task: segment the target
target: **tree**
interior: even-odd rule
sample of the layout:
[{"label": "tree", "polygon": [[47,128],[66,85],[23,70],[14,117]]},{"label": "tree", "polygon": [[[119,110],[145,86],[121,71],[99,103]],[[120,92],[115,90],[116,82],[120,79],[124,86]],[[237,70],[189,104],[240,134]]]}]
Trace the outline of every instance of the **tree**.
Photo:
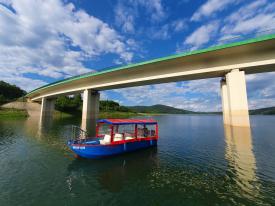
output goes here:
[{"label": "tree", "polygon": [[0,81],[0,104],[6,103],[7,102],[12,101],[16,99],[25,95],[26,93],[27,92],[23,90],[15,85],[12,85],[6,82],[2,81]]},{"label": "tree", "polygon": [[104,100],[100,101],[100,110],[103,111],[107,112],[108,111],[119,111],[119,107],[120,107],[119,103],[116,102],[111,100],[112,101],[108,100]]},{"label": "tree", "polygon": [[0,105],[4,104],[5,102],[6,104],[6,98],[2,95],[0,95]]},{"label": "tree", "polygon": [[82,107],[82,101],[81,94],[76,94],[78,95],[75,95],[73,99],[73,103],[79,108],[80,107]]},{"label": "tree", "polygon": [[76,95],[75,97],[71,98],[66,96],[62,96],[58,97],[55,103],[55,108],[60,111],[65,112],[73,112],[77,111],[80,105],[82,105],[81,96]]},{"label": "tree", "polygon": [[[55,108],[60,111],[65,112],[72,112],[81,111],[82,107],[82,102],[81,95],[79,94],[72,97],[62,96],[57,98],[55,105]],[[101,100],[100,103],[100,111],[107,112],[119,111],[124,112],[132,112],[132,110],[127,107],[123,106],[120,106],[120,104],[114,101],[110,100]]]},{"label": "tree", "polygon": [[132,110],[127,107],[123,106],[120,106],[119,109],[119,111],[124,112],[132,112]]}]

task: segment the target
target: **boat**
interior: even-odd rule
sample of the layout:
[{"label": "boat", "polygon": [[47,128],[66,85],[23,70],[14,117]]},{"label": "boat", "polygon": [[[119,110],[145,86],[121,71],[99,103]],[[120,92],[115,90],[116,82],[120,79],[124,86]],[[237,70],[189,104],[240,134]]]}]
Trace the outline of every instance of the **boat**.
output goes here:
[{"label": "boat", "polygon": [[96,132],[96,137],[89,138],[84,135],[83,131],[79,132],[79,135],[75,138],[68,141],[68,145],[71,150],[79,157],[86,158],[93,158],[93,159],[116,155],[150,147],[156,146],[159,138],[158,133],[158,124],[156,120],[150,119],[102,119],[97,121]]}]

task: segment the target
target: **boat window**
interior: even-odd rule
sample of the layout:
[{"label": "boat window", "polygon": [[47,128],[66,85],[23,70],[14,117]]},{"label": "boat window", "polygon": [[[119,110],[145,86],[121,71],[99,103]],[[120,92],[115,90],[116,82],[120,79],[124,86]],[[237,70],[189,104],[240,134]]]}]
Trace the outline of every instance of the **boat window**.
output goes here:
[{"label": "boat window", "polygon": [[149,135],[149,136],[154,137],[152,136],[156,136],[156,125],[148,125]]},{"label": "boat window", "polygon": [[129,124],[131,125],[119,125],[118,132],[121,133],[134,133],[135,131],[135,125]]},{"label": "boat window", "polygon": [[134,136],[135,130],[135,125],[130,124],[132,125],[120,125],[118,129],[118,133],[123,134],[127,134],[129,136]]},{"label": "boat window", "polygon": [[101,136],[106,134],[110,134],[111,132],[110,126],[107,124],[104,124],[100,125],[98,132],[98,135]]},{"label": "boat window", "polygon": [[[114,131],[113,141],[117,141],[128,140],[136,138],[142,138],[151,137],[155,137],[156,135],[156,125],[138,124],[137,125],[133,124],[127,124],[123,125],[113,125],[113,133]],[[101,124],[99,127],[98,133],[98,137],[104,137],[104,135],[111,135],[111,129],[109,124]]]},{"label": "boat window", "polygon": [[156,135],[155,126],[156,125],[138,125],[137,130],[137,134],[138,138],[151,137],[155,136]]}]

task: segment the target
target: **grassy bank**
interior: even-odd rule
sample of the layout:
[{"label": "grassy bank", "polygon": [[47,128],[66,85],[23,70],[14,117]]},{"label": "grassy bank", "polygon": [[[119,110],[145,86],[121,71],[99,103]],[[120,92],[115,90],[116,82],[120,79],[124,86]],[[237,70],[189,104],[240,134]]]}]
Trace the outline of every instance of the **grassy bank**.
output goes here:
[{"label": "grassy bank", "polygon": [[28,117],[28,114],[26,110],[17,109],[11,108],[0,108],[0,119],[11,118],[24,118]]},{"label": "grassy bank", "polygon": [[[16,109],[4,108],[0,108],[0,117],[1,119],[6,118],[25,118],[29,116],[26,110]],[[127,112],[109,111],[107,112],[100,112],[99,114],[99,118],[127,118],[139,115],[147,115],[145,114],[140,114],[132,112]],[[54,118],[58,118],[77,117],[81,117],[81,111],[79,111],[68,113],[57,111],[55,111],[54,114]]]}]

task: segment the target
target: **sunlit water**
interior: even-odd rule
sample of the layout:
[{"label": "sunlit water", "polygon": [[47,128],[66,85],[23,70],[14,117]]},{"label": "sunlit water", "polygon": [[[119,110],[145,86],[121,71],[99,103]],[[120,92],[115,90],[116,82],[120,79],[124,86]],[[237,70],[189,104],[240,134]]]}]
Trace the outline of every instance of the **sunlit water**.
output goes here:
[{"label": "sunlit water", "polygon": [[275,205],[275,116],[251,116],[252,130],[236,128],[223,128],[222,116],[191,116],[173,115],[153,117],[159,122],[160,136],[158,147],[105,159],[97,160],[87,160],[75,159],[73,155],[67,148],[65,143],[70,131],[66,125],[79,124],[79,120],[73,119],[55,120],[41,126],[37,119],[19,120],[0,120],[0,206],[60,205],[154,205]]}]

